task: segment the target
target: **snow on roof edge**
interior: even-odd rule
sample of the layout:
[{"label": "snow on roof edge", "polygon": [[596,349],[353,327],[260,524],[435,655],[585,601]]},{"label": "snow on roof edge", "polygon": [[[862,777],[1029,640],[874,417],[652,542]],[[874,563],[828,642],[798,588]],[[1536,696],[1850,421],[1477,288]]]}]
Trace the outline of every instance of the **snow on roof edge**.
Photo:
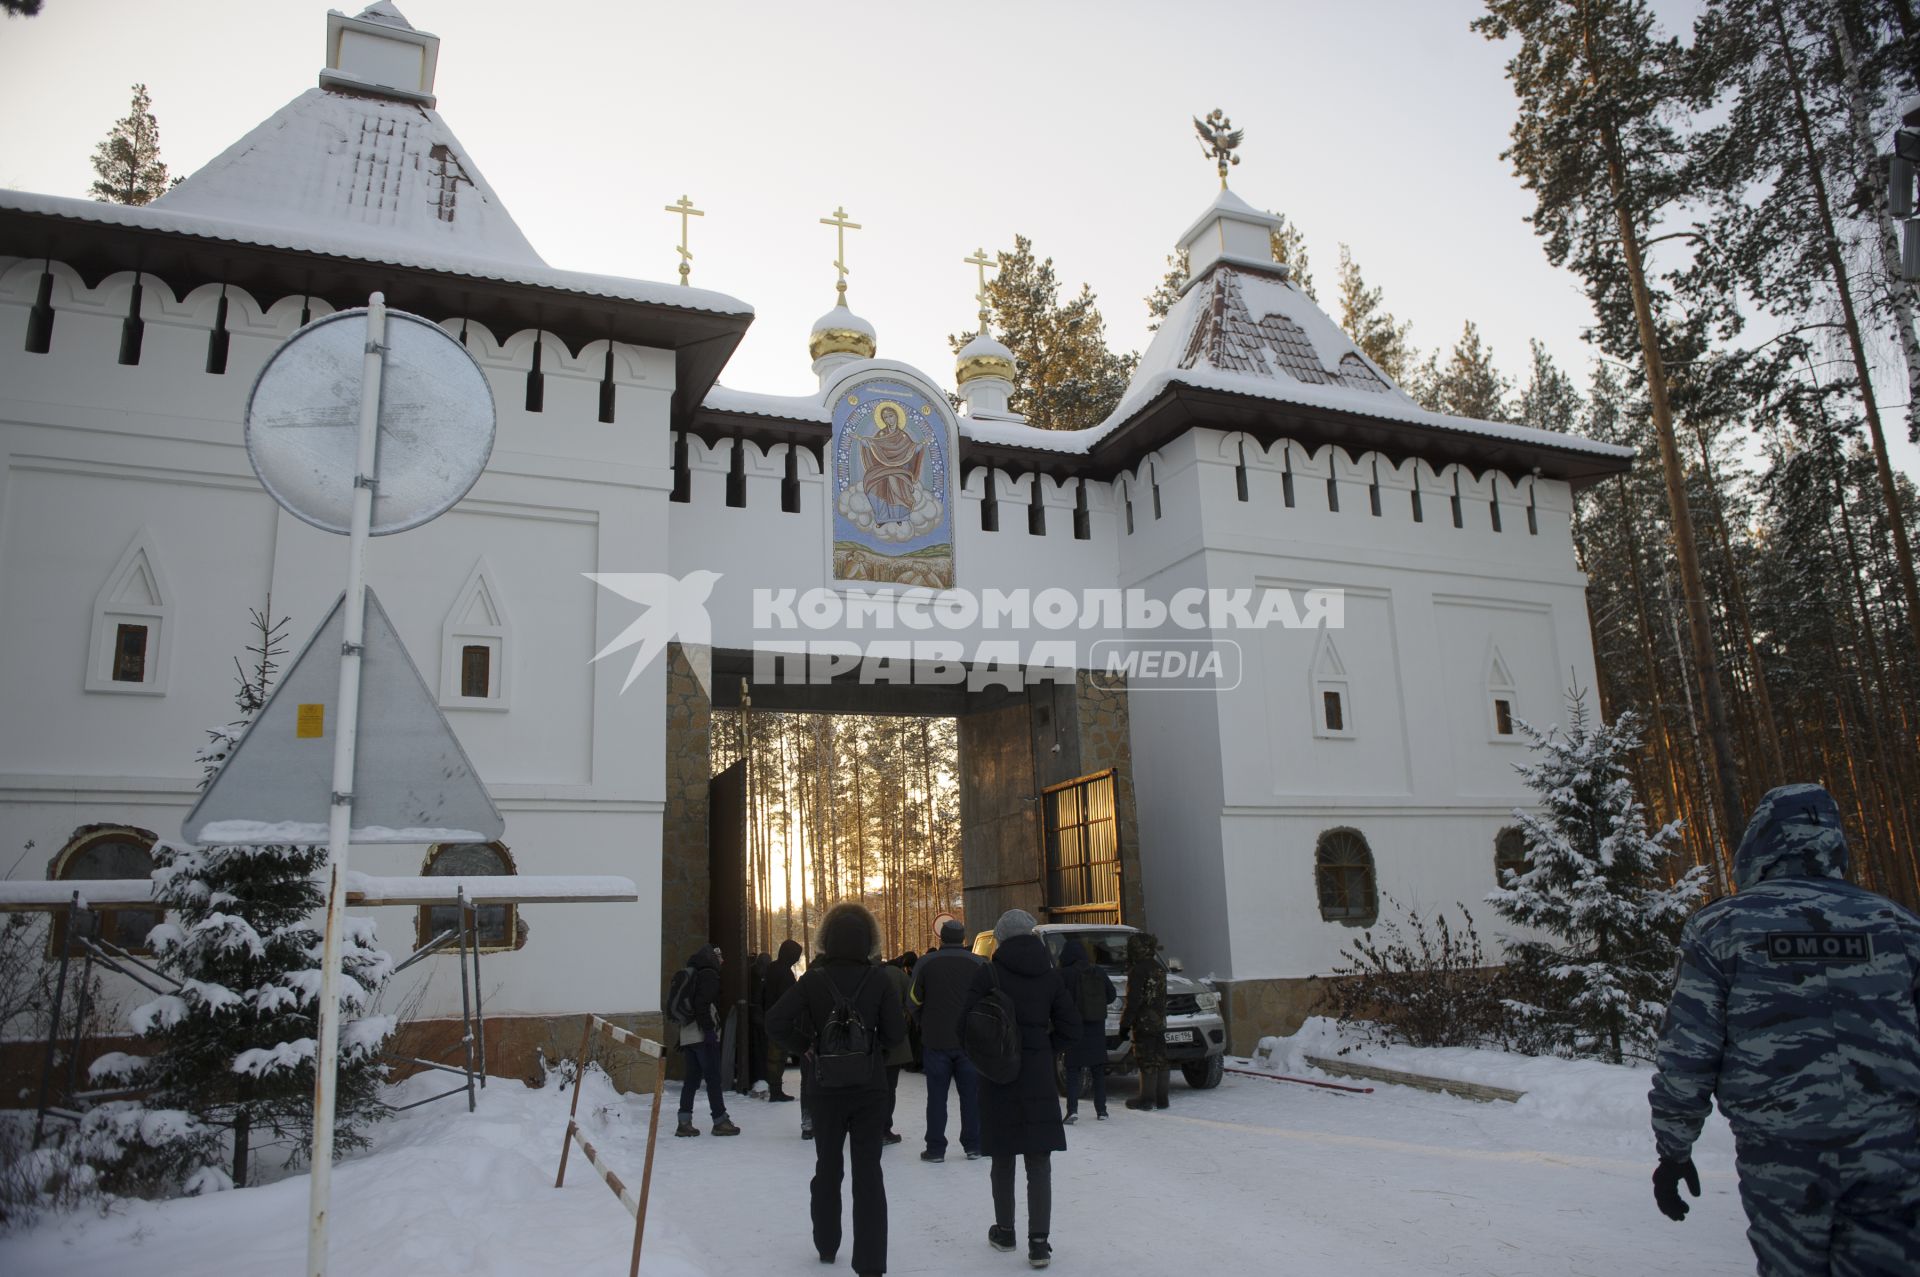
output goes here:
[{"label": "snow on roof edge", "polygon": [[467,276],[471,278],[561,290],[616,300],[727,315],[752,316],[752,305],[720,292],[679,285],[529,265],[408,251],[375,239],[339,234],[306,234],[287,228],[265,226],[138,206],[130,206],[0,188],[0,210],[19,212],[327,256],[396,267]]}]

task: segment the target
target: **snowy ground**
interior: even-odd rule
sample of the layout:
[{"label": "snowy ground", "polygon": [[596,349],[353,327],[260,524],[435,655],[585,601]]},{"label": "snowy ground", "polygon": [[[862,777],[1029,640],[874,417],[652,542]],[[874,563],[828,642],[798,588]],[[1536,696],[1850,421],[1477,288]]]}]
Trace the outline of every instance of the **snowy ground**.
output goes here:
[{"label": "snowy ground", "polygon": [[[1088,1108],[1055,1161],[1055,1271],[1094,1273],[1201,1271],[1378,1277],[1433,1273],[1507,1276],[1752,1273],[1733,1177],[1730,1135],[1716,1117],[1696,1153],[1705,1192],[1684,1224],[1669,1223],[1652,1206],[1644,1071],[1465,1052],[1426,1057],[1426,1064],[1508,1086],[1529,1072],[1534,1095],[1520,1105],[1482,1104],[1391,1086],[1360,1096],[1232,1073],[1217,1091],[1190,1092],[1176,1076],[1170,1111],[1141,1114],[1119,1107],[1132,1082],[1120,1079],[1109,1123],[1093,1124]],[[341,1164],[334,1175],[333,1271],[361,1277],[446,1274],[625,1273],[631,1238],[629,1218],[575,1151],[564,1190],[552,1188],[570,1094],[494,1080],[473,1116],[455,1099],[410,1112],[380,1129],[374,1151]],[[798,1139],[798,1107],[734,1099],[741,1138],[660,1139],[643,1271],[651,1275],[820,1274],[807,1233],[806,1191],[813,1146]],[[303,1175],[252,1190],[160,1204],[130,1203],[49,1221],[0,1243],[0,1271],[15,1277],[136,1271],[156,1276],[297,1273],[303,1261],[307,1180]],[[925,1092],[918,1074],[903,1074],[897,1124],[908,1140],[886,1152],[893,1273],[1026,1271],[1023,1256],[994,1253],[984,1240],[991,1217],[987,1162],[919,1163]],[[581,1101],[597,1148],[638,1189],[648,1097],[618,1098],[596,1074]],[[1421,1054],[1375,1052],[1361,1058],[1410,1069]]]}]

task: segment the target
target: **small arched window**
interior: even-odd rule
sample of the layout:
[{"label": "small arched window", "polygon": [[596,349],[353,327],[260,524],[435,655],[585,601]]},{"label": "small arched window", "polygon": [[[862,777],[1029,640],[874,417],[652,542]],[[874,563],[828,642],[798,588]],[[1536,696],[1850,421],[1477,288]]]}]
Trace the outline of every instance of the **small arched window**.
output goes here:
[{"label": "small arched window", "polygon": [[1337,828],[1322,832],[1316,844],[1315,867],[1319,906],[1322,919],[1356,925],[1371,925],[1378,917],[1378,899],[1373,858],[1366,840],[1359,831],[1349,828]]},{"label": "small arched window", "polygon": [[1517,826],[1509,826],[1499,832],[1495,840],[1495,856],[1496,884],[1502,887],[1508,887],[1508,872],[1518,875],[1530,872],[1532,865],[1523,831]]},{"label": "small arched window", "polygon": [[[49,864],[49,879],[74,882],[149,878],[154,867],[152,851],[156,838],[150,830],[100,823],[79,828]],[[131,952],[146,955],[148,934],[162,919],[163,911],[159,908],[111,907],[99,909],[99,937]],[[49,955],[57,957],[65,943],[65,914],[56,914]]]},{"label": "small arched window", "polygon": [[[501,842],[436,844],[430,849],[421,873],[425,876],[498,876],[518,873],[508,849]],[[513,951],[524,946],[528,933],[513,904],[481,905],[477,912],[477,947],[484,952]],[[455,904],[421,906],[418,912],[416,949],[444,931],[457,930],[461,923],[459,906]]]}]

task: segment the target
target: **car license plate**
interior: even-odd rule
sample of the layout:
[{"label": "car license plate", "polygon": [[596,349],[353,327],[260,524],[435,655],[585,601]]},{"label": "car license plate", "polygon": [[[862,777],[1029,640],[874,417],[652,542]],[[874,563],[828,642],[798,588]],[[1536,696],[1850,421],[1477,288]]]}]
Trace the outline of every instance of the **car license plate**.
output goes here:
[{"label": "car license plate", "polygon": [[1194,1041],[1194,1031],[1189,1029],[1169,1030],[1164,1033],[1164,1040],[1168,1043],[1190,1043]]}]

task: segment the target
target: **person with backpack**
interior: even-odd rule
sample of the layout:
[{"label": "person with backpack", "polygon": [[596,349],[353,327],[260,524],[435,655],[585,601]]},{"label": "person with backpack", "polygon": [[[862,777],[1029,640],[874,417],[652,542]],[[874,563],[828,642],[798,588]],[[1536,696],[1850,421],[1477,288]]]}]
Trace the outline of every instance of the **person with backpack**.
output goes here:
[{"label": "person with backpack", "polygon": [[1158,957],[1158,939],[1141,931],[1127,937],[1128,991],[1121,1022],[1122,1034],[1131,1032],[1134,1058],[1140,1079],[1138,1096],[1126,1102],[1126,1108],[1137,1110],[1168,1108],[1169,1067],[1165,1051],[1166,972]]},{"label": "person with backpack", "polygon": [[721,1068],[717,1008],[721,990],[720,971],[724,959],[719,947],[709,944],[696,951],[670,984],[666,1017],[678,1026],[684,1078],[675,1136],[694,1137],[701,1133],[693,1123],[694,1103],[703,1080],[707,1091],[714,1136],[737,1136],[741,1130],[728,1117]]},{"label": "person with backpack", "polygon": [[1078,1041],[1082,1027],[1078,1011],[1029,912],[1008,910],[994,927],[996,946],[992,959],[977,970],[965,1002],[965,1038],[970,1058],[981,1073],[982,1149],[990,1159],[994,1221],[987,1238],[996,1250],[1015,1250],[1014,1184],[1017,1159],[1025,1164],[1028,1213],[1028,1263],[1042,1269],[1050,1263],[1051,1153],[1067,1148],[1054,1075],[1054,1056]]},{"label": "person with backpack", "polygon": [[943,1163],[947,1147],[948,1083],[958,1094],[961,1115],[959,1141],[969,1161],[980,1157],[980,1123],[978,1101],[978,1074],[963,1048],[962,1031],[966,1000],[983,961],[966,946],[964,924],[957,919],[947,918],[940,927],[940,947],[921,958],[914,969],[909,998],[913,1016],[921,1031],[927,1096],[925,1147],[920,1160],[931,1163]]},{"label": "person with backpack", "polygon": [[1097,1121],[1108,1121],[1106,1077],[1107,1055],[1105,1024],[1108,1007],[1119,995],[1107,971],[1093,962],[1081,940],[1068,937],[1060,954],[1060,971],[1077,1008],[1081,1024],[1080,1039],[1065,1051],[1063,1060],[1066,1082],[1066,1124],[1077,1123],[1077,1110],[1083,1072],[1090,1073],[1092,1099]]},{"label": "person with backpack", "polygon": [[[793,967],[804,953],[800,943],[789,938],[781,943],[775,959],[770,965],[761,989],[762,1020],[764,1025],[764,1013],[777,1003],[796,983]],[[766,1074],[769,1084],[769,1102],[791,1102],[797,1098],[784,1090],[784,1075],[788,1052],[768,1034]]]},{"label": "person with backpack", "polygon": [[855,902],[836,904],[823,919],[818,933],[822,956],[768,1012],[768,1033],[786,1048],[812,1054],[811,1114],[817,1166],[810,1185],[812,1237],[820,1261],[832,1263],[842,1240],[841,1191],[847,1148],[851,1148],[854,1244],[851,1265],[858,1274],[884,1273],[887,1253],[887,1205],[880,1156],[890,1108],[885,1052],[905,1038],[904,1009],[889,980],[876,968],[880,932],[870,912]]}]

